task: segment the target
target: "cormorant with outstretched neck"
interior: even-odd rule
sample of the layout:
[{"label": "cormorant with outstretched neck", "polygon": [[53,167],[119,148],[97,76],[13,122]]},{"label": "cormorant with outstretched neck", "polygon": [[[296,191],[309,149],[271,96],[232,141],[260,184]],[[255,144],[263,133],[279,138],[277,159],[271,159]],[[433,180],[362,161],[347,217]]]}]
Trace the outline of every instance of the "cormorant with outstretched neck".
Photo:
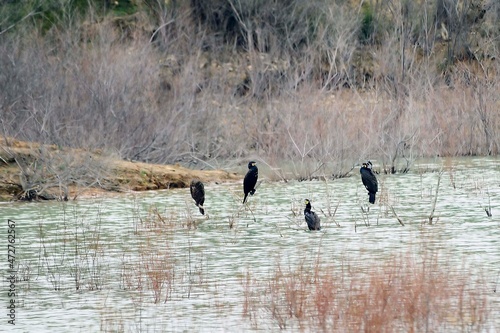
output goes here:
[{"label": "cormorant with outstretched neck", "polygon": [[369,160],[367,163],[363,163],[361,168],[360,169],[361,177],[363,184],[368,191],[369,197],[369,202],[373,204],[375,203],[375,199],[376,193],[378,190],[378,182],[376,177],[372,170],[372,164]]},{"label": "cormorant with outstretched neck", "polygon": [[193,179],[190,185],[190,189],[191,195],[196,204],[197,208],[198,207],[201,214],[204,215],[204,210],[203,206],[205,199],[205,194],[204,185],[201,181],[197,179]]},{"label": "cormorant with outstretched neck", "polygon": [[304,214],[309,230],[319,230],[321,229],[320,224],[320,219],[318,215],[315,212],[311,211],[311,204],[309,199],[305,199],[305,202],[306,206],[304,210]]},{"label": "cormorant with outstretched neck", "polygon": [[246,202],[248,194],[253,195],[255,192],[255,186],[257,182],[258,176],[258,169],[256,165],[256,162],[252,161],[250,161],[248,165],[248,171],[244,178],[243,184],[244,194],[243,204]]}]

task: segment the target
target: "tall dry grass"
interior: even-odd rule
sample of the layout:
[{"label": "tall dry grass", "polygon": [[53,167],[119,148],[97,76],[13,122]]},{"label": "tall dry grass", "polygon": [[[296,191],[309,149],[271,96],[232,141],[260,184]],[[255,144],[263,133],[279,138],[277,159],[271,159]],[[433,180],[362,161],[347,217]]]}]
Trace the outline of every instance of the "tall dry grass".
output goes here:
[{"label": "tall dry grass", "polygon": [[414,253],[401,253],[376,265],[362,264],[351,265],[347,260],[335,266],[322,264],[320,258],[311,263],[304,262],[296,268],[284,267],[279,260],[268,279],[255,279],[249,271],[243,283],[245,294],[243,314],[256,328],[270,320],[281,329],[297,329],[330,332],[432,332],[445,330],[482,332],[489,329],[488,324],[492,311],[486,296],[485,281],[481,278],[470,278],[470,268],[466,266],[451,268],[436,255],[428,253],[419,258]]},{"label": "tall dry grass", "polygon": [[194,291],[206,288],[205,255],[193,250],[193,245],[189,238],[187,244],[180,245],[175,242],[176,234],[180,230],[190,232],[195,227],[192,217],[188,215],[185,219],[178,216],[165,216],[155,207],[151,207],[145,216],[141,216],[138,212],[134,212],[135,225],[134,234],[142,240],[138,243],[132,245],[123,252],[123,257],[121,268],[120,284],[123,289],[129,291],[129,295],[134,305],[142,305],[151,301],[155,304],[162,303],[185,297],[189,298]]},{"label": "tall dry grass", "polygon": [[101,216],[101,208],[99,207],[96,212],[90,211],[80,213],[67,207],[65,203],[61,203],[63,217],[61,222],[55,227],[46,222],[43,214],[38,224],[39,239],[38,244],[39,249],[38,262],[27,262],[29,266],[26,271],[26,282],[33,278],[44,277],[54,291],[89,291],[102,290],[111,282],[106,270],[107,264],[104,259],[107,254],[108,244],[103,240],[101,227],[102,223]]}]

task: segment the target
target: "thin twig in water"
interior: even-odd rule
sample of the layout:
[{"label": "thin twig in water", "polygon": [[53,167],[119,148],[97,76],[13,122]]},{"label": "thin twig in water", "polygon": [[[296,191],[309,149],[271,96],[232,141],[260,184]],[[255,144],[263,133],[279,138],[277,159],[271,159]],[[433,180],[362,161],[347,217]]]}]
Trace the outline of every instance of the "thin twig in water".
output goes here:
[{"label": "thin twig in water", "polygon": [[[256,220],[256,218],[253,211],[248,202],[248,200],[246,203],[242,205],[238,211],[238,215],[242,209],[245,210],[248,208],[248,209],[252,215],[253,217],[254,222],[258,222]],[[257,188],[258,184],[257,186],[254,188]],[[248,224],[247,222],[247,226],[248,228]]]},{"label": "thin twig in water", "polygon": [[486,213],[488,217],[492,217],[491,208],[492,207],[487,207],[489,208],[484,208]]},{"label": "thin twig in water", "polygon": [[396,212],[393,206],[392,205],[388,206],[390,207],[394,215],[398,221],[402,226],[406,226],[405,225],[401,219]]},{"label": "thin twig in water", "polygon": [[488,206],[486,207],[484,207],[484,209],[488,217],[492,217],[491,206],[491,198],[489,192],[489,190],[486,191],[486,192],[488,196]]},{"label": "thin twig in water", "polygon": [[435,196],[434,199],[432,206],[431,212],[429,216],[429,224],[433,224],[435,209],[437,201],[438,194],[441,177],[443,173],[443,170],[441,170],[438,175],[438,179]]},{"label": "thin twig in water", "polygon": [[[337,211],[340,204],[340,200],[337,204],[337,206],[336,206],[334,211],[332,217],[335,217]],[[335,224],[340,227],[340,224],[334,219]]]},{"label": "thin twig in water", "polygon": [[321,208],[319,209],[325,217],[333,217],[333,222],[337,225],[335,226],[340,227],[340,225],[334,218],[337,210],[339,206],[340,202],[338,202],[332,214],[329,208],[328,209],[328,214],[325,213]]},{"label": "thin twig in water", "polygon": [[364,210],[363,205],[361,205],[362,217],[365,224],[365,226],[369,226],[370,225],[368,217],[369,210],[369,206],[365,212],[365,208]]}]

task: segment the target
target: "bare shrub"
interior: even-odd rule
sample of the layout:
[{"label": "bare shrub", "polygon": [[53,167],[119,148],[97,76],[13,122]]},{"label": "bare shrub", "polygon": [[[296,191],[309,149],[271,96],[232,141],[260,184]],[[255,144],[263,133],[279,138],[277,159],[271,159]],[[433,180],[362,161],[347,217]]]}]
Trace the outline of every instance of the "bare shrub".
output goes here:
[{"label": "bare shrub", "polygon": [[[432,2],[372,2],[360,7],[348,2],[304,1],[274,2],[214,1],[170,2],[147,0],[141,8],[148,10],[124,17],[100,17],[97,9],[91,8],[82,20],[67,10],[67,18],[47,29],[22,24],[0,35],[0,92],[1,131],[3,135],[48,144],[116,153],[122,158],[158,163],[177,163],[200,168],[230,167],[251,156],[256,156],[281,172],[280,179],[292,178],[305,179],[346,176],[360,160],[376,160],[387,173],[408,172],[417,156],[497,154],[499,144],[498,121],[494,110],[498,109],[498,63],[491,60],[499,55],[494,23],[499,7],[490,3],[482,19],[475,0],[461,2],[454,7],[450,1]],[[450,41],[438,40],[440,22],[448,26]],[[464,45],[475,57],[458,57],[460,45]],[[473,35],[477,36],[475,49],[468,45]],[[456,25],[461,19],[466,20],[466,27]],[[443,57],[453,60],[443,64]]]},{"label": "bare shrub", "polygon": [[469,279],[466,266],[456,270],[445,268],[435,255],[427,254],[418,259],[411,255],[402,254],[386,261],[377,267],[352,267],[346,262],[340,267],[324,266],[318,258],[310,267],[304,262],[296,268],[283,269],[278,261],[275,271],[267,282],[258,282],[247,276],[245,292],[246,315],[255,322],[260,309],[264,311],[281,328],[299,327],[316,330],[337,331],[375,331],[379,332],[440,330],[446,327],[462,330],[466,327],[475,331],[485,330],[490,310],[488,302],[482,289],[483,281]]},{"label": "bare shrub", "polygon": [[[40,37],[32,36],[30,42],[33,46],[23,52],[23,56],[11,59],[9,67],[25,73],[23,78],[17,75],[22,80],[29,77],[27,85],[20,81],[10,80],[8,91],[18,87],[19,92],[12,103],[16,106],[15,110],[5,114],[4,123],[9,125],[9,134],[14,136],[33,141],[54,143],[61,146],[99,148],[104,148],[116,151],[124,158],[140,159],[161,162],[171,156],[173,146],[177,146],[181,136],[179,122],[185,123],[188,116],[178,104],[160,105],[158,97],[160,90],[158,67],[158,58],[151,55],[151,48],[140,44],[124,46],[115,41],[120,37],[113,35],[113,29],[105,25],[97,27],[96,36],[86,44],[81,44],[77,36],[53,36],[60,39],[57,45],[59,52],[54,54],[43,46],[44,41]],[[12,53],[20,52],[25,46],[23,42],[17,41],[11,43],[14,49]]]},{"label": "bare shrub", "polygon": [[48,199],[56,199],[67,201],[70,197],[70,186],[74,190],[73,200],[82,192],[91,187],[98,187],[112,189],[106,180],[109,169],[106,159],[97,154],[82,150],[76,150],[60,149],[53,145],[30,144],[19,147],[11,147],[9,141],[0,140],[7,144],[3,148],[6,158],[16,164],[19,170],[21,190],[17,195],[18,199],[25,200]]}]

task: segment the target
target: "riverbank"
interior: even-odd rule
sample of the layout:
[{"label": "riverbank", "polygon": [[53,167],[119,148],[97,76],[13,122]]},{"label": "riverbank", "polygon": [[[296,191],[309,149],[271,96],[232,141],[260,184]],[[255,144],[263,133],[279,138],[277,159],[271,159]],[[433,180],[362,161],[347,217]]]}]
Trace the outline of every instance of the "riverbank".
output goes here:
[{"label": "riverbank", "polygon": [[191,180],[196,177],[204,182],[222,182],[239,180],[243,177],[235,173],[231,173],[221,170],[193,170],[177,165],[162,165],[128,161],[106,155],[99,151],[87,151],[21,141],[10,138],[0,138],[0,201],[5,201],[33,199],[46,199],[73,200],[83,197],[102,195],[131,191],[141,191],[188,187]]}]

